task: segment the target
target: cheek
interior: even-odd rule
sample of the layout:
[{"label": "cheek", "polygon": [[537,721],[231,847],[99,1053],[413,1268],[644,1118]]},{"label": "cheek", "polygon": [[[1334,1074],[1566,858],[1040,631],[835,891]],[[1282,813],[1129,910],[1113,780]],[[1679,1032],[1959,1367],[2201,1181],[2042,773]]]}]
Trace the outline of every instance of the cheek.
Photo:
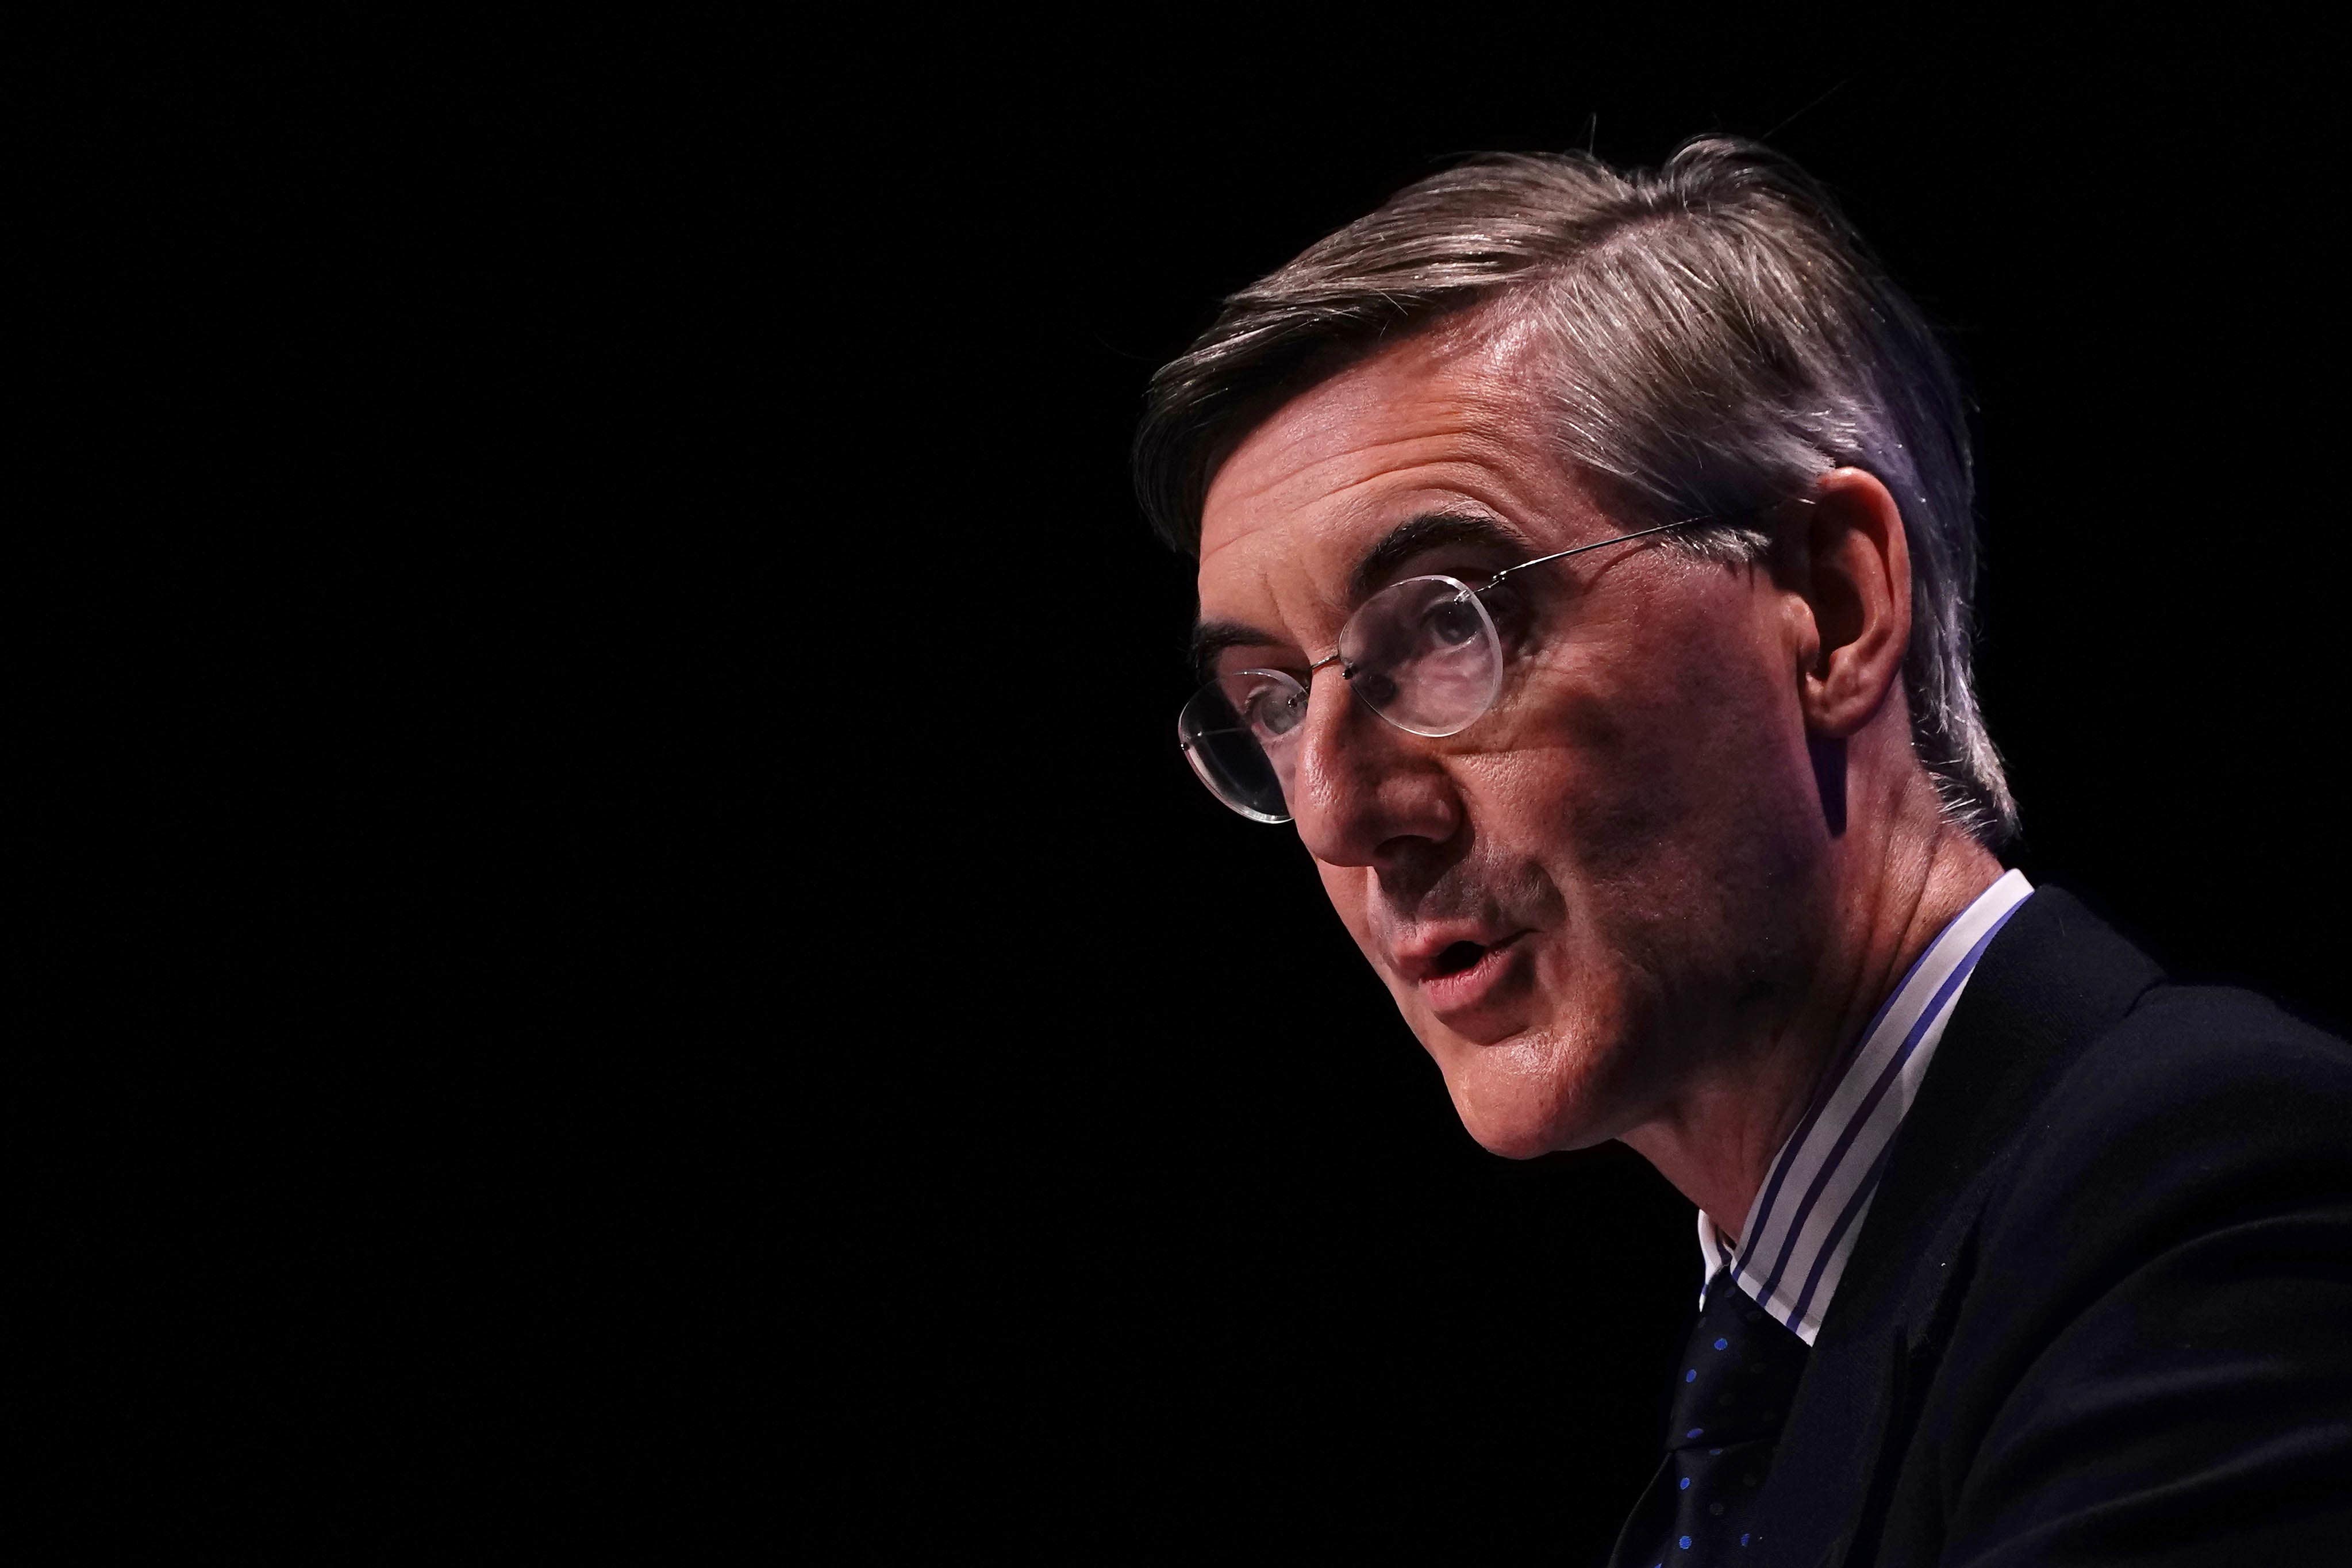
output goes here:
[{"label": "cheek", "polygon": [[1517,726],[1507,747],[1484,759],[1486,835],[1522,848],[1550,868],[1601,874],[1664,837],[1673,824],[1688,819],[1685,793],[1689,771],[1678,754],[1677,722],[1671,700],[1653,700],[1636,693],[1598,689],[1590,681],[1562,682],[1542,705],[1540,721]]},{"label": "cheek", "polygon": [[1643,638],[1646,647],[1570,660],[1545,672],[1545,689],[1501,748],[1486,757],[1488,824],[1494,836],[1516,839],[1567,881],[1583,884],[1589,894],[1639,884],[1654,898],[1677,899],[1684,871],[1705,879],[1709,867],[1737,863],[1792,830],[1811,778],[1791,691],[1753,644],[1700,621],[1677,637]]}]

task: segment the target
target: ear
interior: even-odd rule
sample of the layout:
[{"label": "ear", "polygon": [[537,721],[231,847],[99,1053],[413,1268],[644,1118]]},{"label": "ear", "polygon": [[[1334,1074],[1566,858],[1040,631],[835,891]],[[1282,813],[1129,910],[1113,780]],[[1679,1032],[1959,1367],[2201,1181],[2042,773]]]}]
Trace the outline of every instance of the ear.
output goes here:
[{"label": "ear", "polygon": [[1900,509],[1879,479],[1862,469],[1842,467],[1821,477],[1809,500],[1791,508],[1790,542],[1802,547],[1790,552],[1784,585],[1797,596],[1799,698],[1809,733],[1829,740],[1851,737],[1874,717],[1897,684],[1909,642],[1912,618],[1911,569]]}]

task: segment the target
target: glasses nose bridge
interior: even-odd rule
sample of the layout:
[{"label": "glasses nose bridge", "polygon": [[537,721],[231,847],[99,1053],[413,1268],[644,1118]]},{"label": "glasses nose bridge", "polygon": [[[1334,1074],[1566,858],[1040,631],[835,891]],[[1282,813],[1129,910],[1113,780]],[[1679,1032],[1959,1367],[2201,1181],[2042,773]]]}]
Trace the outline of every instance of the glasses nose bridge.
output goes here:
[{"label": "glasses nose bridge", "polygon": [[1328,667],[1338,666],[1344,682],[1351,681],[1354,668],[1336,647],[1332,652],[1321,658],[1311,661],[1306,668],[1300,685],[1303,724],[1312,727],[1318,713],[1328,708],[1339,708],[1337,704],[1318,704],[1315,700],[1314,688],[1318,675]]},{"label": "glasses nose bridge", "polygon": [[1451,831],[1451,785],[1444,782],[1444,766],[1435,747],[1382,713],[1351,683],[1348,698],[1315,700],[1311,688],[1315,675],[1337,664],[1344,679],[1351,671],[1337,652],[1308,666],[1309,700],[1284,783],[1286,807],[1311,855],[1330,865],[1373,865],[1381,846],[1402,837],[1439,837]]},{"label": "glasses nose bridge", "polygon": [[[1374,706],[1352,682],[1357,668],[1336,649],[1325,658],[1312,661],[1306,669],[1304,711],[1297,748],[1291,756],[1289,771],[1295,780],[1308,751],[1317,753],[1307,770],[1328,781],[1357,773],[1370,779],[1401,763],[1395,756],[1381,755],[1399,743],[1409,744],[1415,737]],[[1348,693],[1339,700],[1316,698],[1315,684],[1319,672],[1336,666]]]}]

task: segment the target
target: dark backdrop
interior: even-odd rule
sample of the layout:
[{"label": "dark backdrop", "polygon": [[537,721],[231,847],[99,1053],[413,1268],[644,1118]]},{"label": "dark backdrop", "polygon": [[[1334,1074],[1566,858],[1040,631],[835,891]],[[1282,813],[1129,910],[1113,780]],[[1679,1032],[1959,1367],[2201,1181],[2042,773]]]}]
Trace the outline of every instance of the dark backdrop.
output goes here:
[{"label": "dark backdrop", "polygon": [[15,961],[61,1088],[26,1096],[35,1223],[60,1326],[27,1361],[65,1541],[152,1528],[196,1556],[276,1545],[498,1555],[554,1542],[777,1538],[815,1525],[828,1556],[1596,1558],[1641,1482],[1697,1277],[1686,1205],[1622,1151],[1507,1164],[1481,1153],[1322,900],[1295,839],[1224,814],[1176,757],[1190,571],[1143,531],[1123,460],[1143,381],[1237,287],[1453,153],[1578,145],[1643,163],[1706,129],[1764,135],[1823,175],[1948,334],[1978,399],[1987,568],[1980,689],[2024,811],[2028,872],[2074,888],[2183,974],[2252,984],[2337,1029],[2352,1016],[2334,958],[2347,842],[2332,763],[2344,679],[2334,473],[2344,327],[2329,221],[2341,192],[2315,41],[2248,14],[2201,33],[1974,24],[1904,36],[1827,11],[1806,20],[1279,29],[1265,18],[907,30],[592,22],[131,27],[32,49],[18,341],[27,345],[20,811],[7,840],[37,918]]}]

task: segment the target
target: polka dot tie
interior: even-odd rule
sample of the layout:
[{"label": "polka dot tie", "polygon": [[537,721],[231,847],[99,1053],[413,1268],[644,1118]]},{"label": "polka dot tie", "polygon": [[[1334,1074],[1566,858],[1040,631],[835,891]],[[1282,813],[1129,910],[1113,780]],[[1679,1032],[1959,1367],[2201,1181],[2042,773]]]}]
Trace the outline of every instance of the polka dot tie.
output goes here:
[{"label": "polka dot tie", "polygon": [[1659,1470],[1625,1527],[1611,1560],[1612,1568],[1689,1568],[1759,1561],[1761,1544],[1751,1529],[1752,1506],[1766,1476],[1774,1442],[1809,1353],[1801,1339],[1757,1306],[1723,1270],[1709,1280],[1700,1318],[1677,1372],[1666,1452]]}]

